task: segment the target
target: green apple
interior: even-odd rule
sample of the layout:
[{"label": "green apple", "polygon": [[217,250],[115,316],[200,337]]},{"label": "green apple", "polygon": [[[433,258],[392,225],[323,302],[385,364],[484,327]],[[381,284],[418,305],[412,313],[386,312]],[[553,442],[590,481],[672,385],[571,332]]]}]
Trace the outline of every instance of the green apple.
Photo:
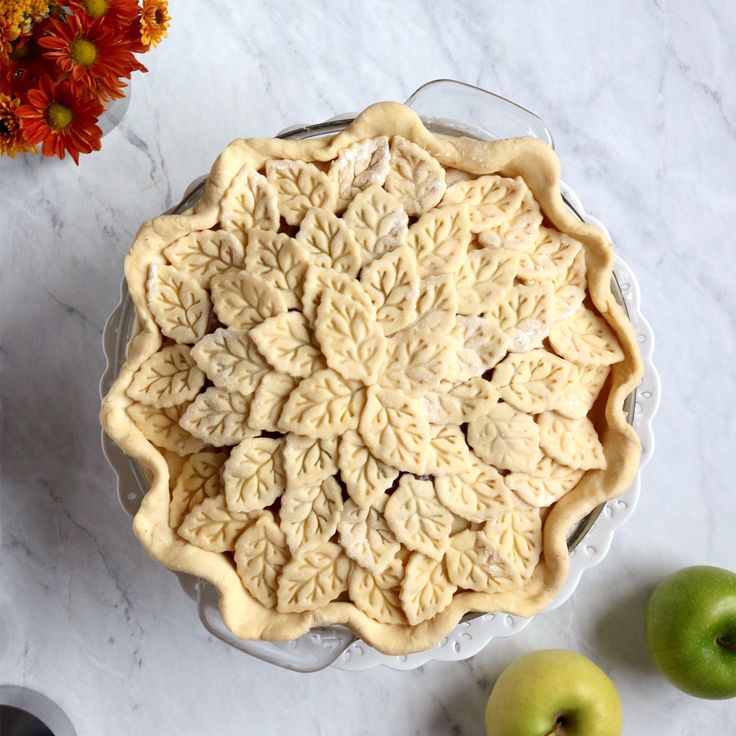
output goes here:
[{"label": "green apple", "polygon": [[720,699],[736,696],[736,574],[721,568],[706,566],[695,566],[682,569],[662,581],[653,592],[646,609],[646,632],[648,647],[656,665],[663,675],[684,692],[701,698]]},{"label": "green apple", "polygon": [[622,728],[622,712],[619,696],[613,683],[597,665],[582,655],[566,650],[539,650],[523,656],[507,667],[495,683],[486,706],[485,719],[487,736],[620,736]]}]

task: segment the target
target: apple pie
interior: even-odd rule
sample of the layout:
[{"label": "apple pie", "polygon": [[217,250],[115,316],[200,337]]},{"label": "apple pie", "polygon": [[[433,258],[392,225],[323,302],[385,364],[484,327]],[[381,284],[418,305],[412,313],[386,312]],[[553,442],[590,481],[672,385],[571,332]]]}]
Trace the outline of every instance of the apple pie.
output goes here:
[{"label": "apple pie", "polygon": [[546,144],[529,138],[488,141],[433,135],[411,109],[393,102],[372,105],[336,136],[302,141],[250,139],[232,142],[215,162],[199,203],[181,214],[160,216],[142,225],[126,259],[125,274],[139,323],[122,370],[102,405],[104,431],[146,469],[151,485],[134,520],[134,532],[151,555],[167,567],[205,578],[219,588],[223,621],[240,638],[274,640],[294,639],[316,625],[345,624],[367,643],[390,655],[422,650],[440,641],[468,612],[536,613],[550,602],[568,574],[568,531],[598,504],[626,490],[637,472],[640,444],[623,411],[624,400],[641,379],[641,363],[631,326],[611,292],[613,249],[598,229],[579,221],[560,197],[558,157]]}]

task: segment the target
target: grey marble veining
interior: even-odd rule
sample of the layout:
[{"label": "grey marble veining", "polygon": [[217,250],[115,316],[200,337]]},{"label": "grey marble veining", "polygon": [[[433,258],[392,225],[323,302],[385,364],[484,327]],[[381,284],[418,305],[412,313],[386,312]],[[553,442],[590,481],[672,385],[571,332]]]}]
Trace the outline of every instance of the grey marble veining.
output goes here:
[{"label": "grey marble veining", "polygon": [[[623,698],[627,735],[731,734],[736,705],[688,699],[661,680],[647,659],[642,632],[643,605],[656,579],[682,565],[704,563],[736,567],[731,519],[736,518],[733,472],[736,335],[732,218],[736,199],[736,7],[730,0],[548,3],[478,2],[258,2],[181,0],[173,5],[170,37],[144,60],[151,73],[134,78],[131,105],[121,125],[104,140],[103,151],[74,163],[28,157],[0,161],[0,386],[3,418],[0,528],[0,685],[25,685],[47,694],[68,713],[80,734],[181,733],[204,734],[457,734],[481,736],[484,701],[495,677],[514,657],[533,648],[567,647],[590,655],[612,675]],[[641,504],[603,563],[584,576],[574,597],[560,609],[538,617],[518,636],[495,642],[470,662],[429,664],[415,672],[372,671],[352,674],[331,670],[309,676],[285,672],[242,655],[209,638],[176,580],[151,561],[133,538],[99,445],[97,384],[104,366],[100,343],[103,323],[117,301],[123,256],[140,222],[170,207],[231,139],[245,135],[270,135],[293,123],[318,121],[381,99],[405,99],[421,82],[451,76],[503,94],[539,113],[553,130],[565,178],[611,230],[618,248],[642,282],[643,310],[654,326],[665,400],[656,423],[657,451],[644,473]]]}]

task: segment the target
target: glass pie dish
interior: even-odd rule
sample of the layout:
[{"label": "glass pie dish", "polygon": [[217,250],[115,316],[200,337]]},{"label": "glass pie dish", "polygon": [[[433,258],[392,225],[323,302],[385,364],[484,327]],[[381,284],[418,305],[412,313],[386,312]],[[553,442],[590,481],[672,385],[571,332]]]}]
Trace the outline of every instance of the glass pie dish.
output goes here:
[{"label": "glass pie dish", "polygon": [[[423,117],[425,125],[436,135],[449,136],[463,135],[481,140],[518,135],[538,137],[551,145],[552,139],[539,118],[512,103],[480,90],[456,83],[445,81],[427,84],[410,98],[408,104]],[[226,631],[217,612],[217,592],[202,582],[192,584],[192,578],[184,577],[185,590],[197,599],[202,620],[212,633],[245,651],[278,664],[300,670],[313,670],[329,664],[349,645],[341,661],[345,665],[357,658],[354,654],[368,649],[352,642],[354,634],[340,625],[314,629],[297,640],[275,644],[267,642],[239,641]],[[110,381],[117,375],[124,358],[129,337],[137,330],[136,318],[124,287],[121,305],[112,316],[105,333],[105,338],[109,367],[103,379],[103,391],[107,390]],[[141,469],[131,461],[116,462],[121,453],[107,445],[106,450],[120,477],[120,496],[127,510],[134,514],[148,483]],[[298,140],[332,135],[345,128],[352,120],[352,116],[344,115],[322,124],[292,128],[280,134],[281,139]],[[599,507],[581,521],[569,536],[568,547],[575,550],[584,535],[602,514],[603,507]],[[477,627],[479,618],[484,623],[513,621],[513,617],[495,617],[492,613],[466,618],[458,628]],[[191,187],[183,202],[172,211],[178,213],[190,207],[202,194],[202,181]],[[624,408],[631,422],[634,418],[636,397],[633,393],[627,400]],[[438,645],[459,654],[463,647],[454,642],[450,648],[445,647],[453,637],[449,635]],[[627,306],[622,291],[614,278],[612,289],[618,302]],[[414,655],[398,659],[407,663]],[[558,538],[564,545],[564,535]]]}]

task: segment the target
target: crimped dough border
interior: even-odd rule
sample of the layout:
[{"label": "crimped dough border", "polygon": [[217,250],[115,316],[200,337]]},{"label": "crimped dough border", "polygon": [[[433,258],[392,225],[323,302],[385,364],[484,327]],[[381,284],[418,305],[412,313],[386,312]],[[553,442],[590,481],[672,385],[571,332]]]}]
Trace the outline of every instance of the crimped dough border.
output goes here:
[{"label": "crimped dough border", "polygon": [[[142,225],[125,260],[125,274],[140,328],[129,344],[126,363],[101,405],[101,423],[110,438],[145,468],[152,483],[132,523],[135,534],[153,557],[168,568],[205,578],[221,591],[220,607],[225,624],[242,639],[282,640],[296,638],[315,625],[345,624],[370,645],[389,655],[412,653],[431,647],[452,630],[467,612],[502,611],[522,616],[536,614],[551,602],[568,575],[569,560],[566,539],[569,530],[597,505],[628,490],[638,470],[640,443],[623,410],[623,401],[642,379],[642,364],[632,326],[610,290],[614,251],[600,230],[577,219],[560,196],[560,160],[547,144],[529,137],[484,142],[464,137],[439,137],[428,131],[414,111],[398,103],[380,102],[364,110],[347,129],[332,137],[300,141],[272,139],[244,139],[233,141],[217,159],[207,181],[201,201],[184,214],[158,216]],[[416,627],[377,623],[349,602],[334,602],[317,612],[283,614],[267,609],[246,593],[232,563],[222,555],[203,550],[181,540],[169,525],[169,470],[162,453],[147,440],[126,413],[131,402],[125,392],[140,364],[160,348],[162,337],[146,303],[146,282],[149,264],[166,262],[162,250],[177,238],[193,230],[209,229],[218,222],[220,199],[237,171],[247,162],[259,170],[268,158],[285,158],[326,162],[352,142],[379,135],[400,135],[424,147],[444,165],[477,174],[498,173],[510,177],[521,175],[553,225],[584,243],[590,299],[615,333],[626,357],[613,367],[601,436],[608,469],[588,472],[580,484],[554,506],[544,523],[543,556],[531,579],[521,591],[491,594],[473,592],[457,593],[448,609]]]}]

